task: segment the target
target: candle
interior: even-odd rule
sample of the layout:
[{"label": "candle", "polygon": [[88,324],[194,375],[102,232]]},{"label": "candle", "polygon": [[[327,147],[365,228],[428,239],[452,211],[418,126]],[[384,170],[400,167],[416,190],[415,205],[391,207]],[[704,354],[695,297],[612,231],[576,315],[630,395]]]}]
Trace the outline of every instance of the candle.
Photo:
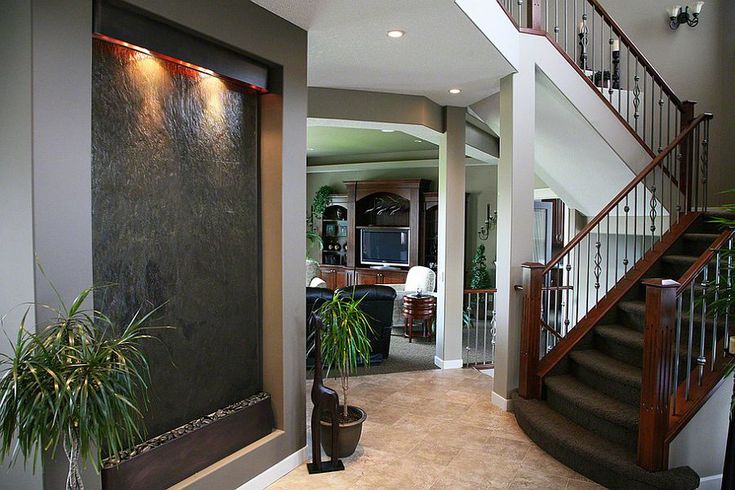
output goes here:
[{"label": "candle", "polygon": [[618,39],[614,39],[616,40],[613,40],[612,49],[612,51],[617,52],[615,51],[620,51],[620,42]]},{"label": "candle", "polygon": [[693,13],[697,14],[701,13],[701,10],[704,3],[703,1],[698,1],[693,8]]},{"label": "candle", "polygon": [[730,336],[729,338],[728,353],[731,354],[735,354],[735,336]]}]

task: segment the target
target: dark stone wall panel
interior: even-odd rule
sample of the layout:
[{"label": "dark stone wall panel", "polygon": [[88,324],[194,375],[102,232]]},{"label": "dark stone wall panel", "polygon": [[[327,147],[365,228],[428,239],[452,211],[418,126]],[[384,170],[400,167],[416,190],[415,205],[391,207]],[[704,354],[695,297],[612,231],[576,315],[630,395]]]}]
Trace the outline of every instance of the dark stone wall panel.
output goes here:
[{"label": "dark stone wall panel", "polygon": [[252,91],[131,49],[95,39],[93,48],[92,137],[93,261],[95,285],[114,284],[95,294],[95,306],[118,320],[129,318],[141,305],[144,309],[167,302],[157,323],[175,327],[152,333],[164,342],[146,346],[152,369],[151,405],[144,419],[150,436],[157,435],[260,391],[260,275],[257,132],[258,95]]}]

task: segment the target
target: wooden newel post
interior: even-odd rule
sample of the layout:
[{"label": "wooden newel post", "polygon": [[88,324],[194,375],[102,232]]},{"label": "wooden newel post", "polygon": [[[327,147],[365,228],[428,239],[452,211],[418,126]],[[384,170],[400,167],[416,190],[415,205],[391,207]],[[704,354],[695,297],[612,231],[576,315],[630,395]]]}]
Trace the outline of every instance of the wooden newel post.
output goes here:
[{"label": "wooden newel post", "polygon": [[638,465],[649,471],[660,471],[668,469],[668,445],[665,440],[668,429],[673,378],[674,347],[676,315],[676,302],[678,282],[665,279],[649,279],[642,282],[646,289],[646,300],[640,416],[638,443]]},{"label": "wooden newel post", "polygon": [[542,22],[541,15],[542,11],[541,4],[541,0],[527,0],[527,28],[540,31],[542,30]]},{"label": "wooden newel post", "polygon": [[523,304],[521,328],[520,365],[519,394],[524,398],[541,399],[541,380],[537,373],[539,360],[541,307],[542,301],[543,273],[544,265],[537,263],[523,263]]},{"label": "wooden newel post", "polygon": [[[693,206],[693,190],[694,188],[692,184],[696,178],[693,174],[693,157],[691,140],[694,138],[690,135],[683,140],[680,146],[680,154],[681,160],[679,169],[680,185],[680,190],[685,196],[685,209],[680,210],[681,213],[686,213],[690,211]],[[682,102],[682,111],[680,123],[680,130],[683,130],[690,125],[695,118],[695,108],[696,102],[687,100]]]}]

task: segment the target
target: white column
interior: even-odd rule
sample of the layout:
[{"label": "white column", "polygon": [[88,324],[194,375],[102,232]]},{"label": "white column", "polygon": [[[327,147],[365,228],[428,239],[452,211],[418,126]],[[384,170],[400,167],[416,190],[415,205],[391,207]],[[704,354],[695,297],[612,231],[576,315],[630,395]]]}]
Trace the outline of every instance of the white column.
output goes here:
[{"label": "white column", "polygon": [[[534,179],[535,98],[535,67],[533,62],[524,61],[519,72],[501,79],[500,112],[500,158],[498,170],[497,274],[496,321],[497,326],[495,372],[492,398],[494,403],[504,409],[509,409],[510,394],[518,388],[521,314],[522,310],[521,293],[514,290],[514,286],[521,284],[521,264],[532,259]],[[521,56],[524,60],[533,59],[528,56]]]},{"label": "white column", "polygon": [[464,278],[465,193],[465,117],[466,109],[462,107],[446,107],[445,118],[445,131],[440,142],[438,191],[439,197],[438,240],[438,265],[436,347],[435,364],[442,369],[462,367],[462,313]]}]

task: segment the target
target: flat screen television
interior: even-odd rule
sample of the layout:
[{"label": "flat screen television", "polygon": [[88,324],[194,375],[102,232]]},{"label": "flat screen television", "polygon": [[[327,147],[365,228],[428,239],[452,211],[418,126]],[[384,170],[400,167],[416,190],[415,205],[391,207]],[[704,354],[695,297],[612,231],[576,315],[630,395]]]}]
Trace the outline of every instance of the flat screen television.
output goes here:
[{"label": "flat screen television", "polygon": [[404,228],[362,228],[360,231],[360,262],[365,265],[394,266],[409,266],[409,230]]}]

